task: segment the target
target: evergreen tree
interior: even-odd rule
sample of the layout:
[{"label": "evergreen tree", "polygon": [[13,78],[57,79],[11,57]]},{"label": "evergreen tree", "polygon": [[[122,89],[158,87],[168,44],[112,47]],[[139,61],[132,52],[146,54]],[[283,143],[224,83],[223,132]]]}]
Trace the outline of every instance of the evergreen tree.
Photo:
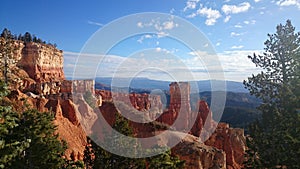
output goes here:
[{"label": "evergreen tree", "polygon": [[22,138],[16,139],[11,137],[14,133],[15,129],[19,126],[20,122],[18,115],[16,112],[12,111],[12,109],[4,100],[3,102],[3,97],[7,96],[8,92],[7,85],[2,81],[0,81],[0,168],[9,168],[12,164],[15,158],[21,156],[25,149],[29,147],[31,140],[28,138]]},{"label": "evergreen tree", "polygon": [[8,101],[4,101],[4,97],[9,93],[7,86],[4,82],[0,81],[0,168],[8,168],[15,169],[24,168],[33,169],[48,168],[53,169],[62,168],[73,169],[84,168],[83,163],[79,161],[75,162],[64,159],[62,157],[66,149],[66,143],[58,140],[58,135],[55,133],[56,127],[53,123],[54,117],[53,113],[45,112],[43,113],[36,110],[27,108],[24,112],[18,113],[12,110]]},{"label": "evergreen tree", "polygon": [[252,124],[249,129],[252,138],[248,140],[249,149],[247,158],[246,167],[251,168],[273,168],[278,167],[299,168],[300,154],[300,120],[299,113],[297,113],[297,108],[299,108],[300,99],[299,90],[299,83],[300,39],[300,33],[295,33],[295,29],[292,25],[289,19],[284,26],[281,24],[277,26],[275,34],[268,34],[269,39],[265,43],[265,52],[261,55],[248,56],[256,66],[262,68],[262,72],[247,79],[249,80],[244,82],[245,86],[249,89],[250,93],[261,99],[263,103],[258,108],[262,113],[262,119]]},{"label": "evergreen tree", "polygon": [[11,65],[16,63],[16,61],[13,56],[14,48],[13,44],[13,40],[7,37],[10,35],[6,35],[6,32],[3,38],[1,34],[0,41],[0,68],[2,72],[4,79],[1,79],[5,81],[5,83],[8,83],[9,80],[13,80],[14,79],[9,79],[9,74],[11,74],[15,68],[16,67],[12,67]]},{"label": "evergreen tree", "polygon": [[11,168],[26,168],[30,169],[39,168],[61,168],[64,164],[65,161],[62,157],[66,148],[66,144],[58,140],[58,135],[54,134],[56,127],[53,123],[54,117],[53,113],[46,112],[42,113],[34,109],[28,109],[23,112],[19,114],[19,118],[20,122],[18,126],[14,128],[14,130],[10,137],[16,140],[25,139],[29,139],[30,143],[29,147],[24,150],[21,156],[16,157],[12,164]]},{"label": "evergreen tree", "polygon": [[[145,159],[147,164],[148,168],[163,169],[179,169],[184,168],[184,161],[181,161],[178,157],[174,156],[171,155],[171,151],[166,148],[157,146],[155,147],[153,147],[150,151],[164,152],[155,156],[149,157]],[[162,151],[163,150],[165,151]]]},{"label": "evergreen tree", "polygon": [[0,36],[1,37],[5,39],[14,39],[14,37],[11,33],[11,31],[6,28],[5,27]]},{"label": "evergreen tree", "polygon": [[28,32],[27,31],[24,35],[24,42],[32,42],[32,37],[30,33]]},{"label": "evergreen tree", "polygon": [[[111,133],[104,131],[105,138],[103,143],[115,150],[123,153],[129,155],[129,154],[146,153],[152,154],[156,152],[165,152],[152,157],[142,158],[132,158],[120,156],[112,153],[105,150],[101,147],[97,145],[94,141],[89,138],[87,139],[90,144],[86,145],[84,161],[87,169],[93,168],[96,169],[115,169],[113,168],[126,169],[128,168],[133,169],[147,168],[170,169],[183,168],[184,164],[184,161],[180,161],[178,157],[173,157],[170,151],[165,148],[158,146],[147,150],[143,153],[139,143],[134,142],[126,140]],[[119,132],[127,136],[133,136],[133,132],[131,127],[129,126],[129,122],[123,117],[118,113],[115,113],[116,117],[116,120],[112,127]],[[136,145],[136,149],[128,150],[128,145]]]},{"label": "evergreen tree", "polygon": [[[103,133],[105,137],[102,144],[106,144],[106,146],[111,148],[115,151],[117,151],[129,156],[130,155],[138,153],[138,147],[136,150],[132,149],[128,149],[131,145],[138,144],[134,142],[135,141],[125,139],[126,135],[127,136],[133,136],[133,132],[130,126],[129,125],[128,120],[124,119],[119,113],[115,113],[116,117],[116,120],[112,127],[120,133],[121,133],[125,136],[121,136],[120,137],[114,134],[112,133],[114,132],[109,133],[106,131]],[[123,169],[132,168],[130,169],[139,168],[144,168],[145,163],[143,159],[133,158],[126,157],[117,155],[109,152],[105,150],[101,147],[99,147],[94,143],[92,141],[92,146],[94,150],[95,152],[94,168],[110,168],[114,169],[115,168]],[[96,148],[94,149],[94,147],[98,147]]]}]

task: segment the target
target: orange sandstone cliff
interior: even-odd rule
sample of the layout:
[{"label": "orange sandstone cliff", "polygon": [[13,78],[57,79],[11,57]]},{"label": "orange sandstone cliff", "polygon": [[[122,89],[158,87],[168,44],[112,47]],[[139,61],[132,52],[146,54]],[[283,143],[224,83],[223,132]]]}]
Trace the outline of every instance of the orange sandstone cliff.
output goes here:
[{"label": "orange sandstone cliff", "polygon": [[[79,119],[82,116],[79,111],[82,107],[87,106],[87,102],[82,102],[80,106],[74,103],[72,99],[72,88],[69,81],[65,80],[63,69],[63,52],[49,45],[31,42],[27,43],[19,41],[15,41],[14,58],[16,62],[15,68],[17,71],[12,77],[15,81],[12,91],[9,97],[16,109],[22,109],[23,100],[26,99],[27,104],[43,112],[53,111],[55,114],[55,120],[54,122],[57,126],[57,131],[59,134],[59,138],[65,140],[69,147],[66,151],[65,155],[69,160],[72,156],[73,160],[83,159],[83,152],[87,143],[86,134],[82,127]],[[97,118],[95,115],[91,118]]]},{"label": "orange sandstone cliff", "polygon": [[[112,100],[113,94],[109,91],[103,91],[94,90],[94,80],[80,80],[70,81],[65,79],[63,69],[63,52],[51,46],[32,42],[24,44],[16,40],[16,49],[14,53],[19,71],[19,78],[15,89],[9,97],[16,105],[21,105],[23,98],[27,99],[29,104],[41,111],[53,111],[56,115],[55,123],[58,127],[57,131],[62,139],[66,141],[69,147],[65,154],[67,158],[79,159],[82,160],[84,148],[87,143],[86,136],[94,132],[93,127],[97,127],[96,122],[98,117],[99,109],[109,124],[113,124],[114,120],[114,116],[111,112],[122,114],[128,112],[128,107],[134,108],[136,115],[143,113],[145,117],[154,121],[146,124],[140,123],[130,122],[137,137],[149,137],[154,135],[169,128],[169,126],[175,127],[176,131],[172,132],[173,137],[178,137],[184,133],[181,132],[190,133],[178,144],[172,148],[172,153],[186,161],[186,168],[242,168],[243,156],[245,149],[245,137],[242,129],[232,129],[226,124],[222,123],[218,124],[212,120],[212,113],[205,101],[199,101],[199,111],[193,112],[190,105],[190,88],[187,82],[170,83],[170,104],[166,110],[162,110],[162,104],[159,96],[154,96],[146,94],[132,94],[114,93],[120,100],[126,100],[123,106],[125,110],[117,110]],[[214,128],[218,128],[213,133],[210,138],[203,143],[199,142],[199,136]],[[95,106],[89,105],[82,96],[88,91],[93,95]],[[181,122],[173,126],[172,125],[177,118]],[[162,138],[160,139],[168,145],[167,139]]]}]

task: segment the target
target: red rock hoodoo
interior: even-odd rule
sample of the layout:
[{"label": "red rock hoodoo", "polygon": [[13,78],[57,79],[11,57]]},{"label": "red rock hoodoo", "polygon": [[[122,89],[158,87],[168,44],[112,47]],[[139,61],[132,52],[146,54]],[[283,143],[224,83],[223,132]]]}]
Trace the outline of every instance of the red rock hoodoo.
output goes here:
[{"label": "red rock hoodoo", "polygon": [[[22,103],[22,98],[26,97],[29,103],[34,107],[41,111],[54,111],[56,114],[55,124],[59,127],[57,131],[62,139],[66,140],[69,146],[66,152],[66,158],[82,159],[84,148],[87,143],[86,139],[86,135],[94,132],[93,127],[97,127],[98,107],[110,125],[114,123],[115,113],[126,113],[131,112],[139,118],[148,119],[151,123],[140,123],[130,122],[137,137],[149,137],[155,135],[171,126],[178,131],[171,133],[176,137],[186,133],[190,133],[179,144],[172,148],[172,153],[178,155],[181,159],[186,160],[186,168],[242,168],[243,158],[245,150],[245,137],[242,129],[231,129],[228,124],[222,123],[218,124],[213,120],[211,112],[208,105],[205,101],[199,101],[199,109],[195,112],[191,111],[190,98],[190,86],[188,82],[174,82],[170,84],[170,104],[166,110],[163,110],[160,97],[147,94],[135,94],[113,93],[103,90],[94,90],[94,80],[78,80],[70,81],[65,79],[63,69],[63,52],[49,45],[41,44],[32,42],[23,44],[16,40],[16,49],[14,55],[16,58],[18,67],[23,70],[24,77],[17,88],[11,98],[18,103]],[[200,143],[199,138],[204,133],[206,133],[216,127],[217,128],[205,143]],[[88,92],[92,94],[94,105],[88,104],[83,97]],[[120,101],[124,101],[126,103],[113,103],[115,98]],[[160,138],[163,143],[168,144],[167,138]],[[122,110],[117,109],[115,104],[121,104]],[[75,91],[76,96],[74,100],[73,96]]]}]

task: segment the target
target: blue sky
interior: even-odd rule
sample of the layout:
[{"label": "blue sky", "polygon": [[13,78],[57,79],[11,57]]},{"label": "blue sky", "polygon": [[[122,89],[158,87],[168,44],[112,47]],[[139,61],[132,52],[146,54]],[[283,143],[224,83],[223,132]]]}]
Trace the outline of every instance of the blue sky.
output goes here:
[{"label": "blue sky", "polygon": [[[251,54],[255,52],[259,53],[264,47],[263,43],[267,38],[267,33],[274,33],[277,24],[284,23],[289,18],[298,31],[300,28],[300,0],[279,0],[275,1],[263,0],[155,0],[151,1],[139,0],[126,0],[94,1],[48,0],[40,1],[36,0],[26,1],[15,1],[5,0],[1,2],[0,19],[0,29],[9,28],[14,34],[24,33],[27,31],[49,42],[57,44],[59,49],[64,50],[65,56],[65,70],[67,77],[72,75],[76,58],[92,35],[97,31],[118,18],[137,13],[148,12],[156,12],[165,13],[180,17],[190,22],[202,32],[207,38],[214,49],[223,68],[226,80],[241,81],[259,70],[247,59],[247,55]],[[142,50],[153,49],[157,52],[162,52],[168,55],[178,56],[180,61],[191,71],[196,80],[215,78],[204,71],[198,71],[210,67],[196,59],[205,55],[204,59],[212,59],[203,51],[192,51],[187,48],[181,43],[170,38],[166,35],[160,37],[159,33],[165,33],[161,30],[153,34],[149,34],[137,35],[124,40],[113,47],[100,65],[101,70],[96,70],[96,76],[114,76],[116,71],[120,69],[120,65],[129,56]],[[168,67],[155,71],[144,71],[141,76],[164,80],[169,80],[167,76],[163,76],[166,72],[170,74],[178,74],[179,71],[175,71],[177,62],[172,65],[172,70]],[[181,26],[171,20],[167,22],[162,22],[167,29],[174,29]],[[93,53],[96,55],[83,55],[92,62],[96,62],[95,58],[104,57],[102,53]],[[171,62],[172,57],[167,56],[163,60],[156,62],[165,64]],[[145,64],[142,67],[153,67],[153,59],[148,62],[137,62]],[[178,80],[191,80],[182,75]],[[142,26],[147,23],[142,23],[136,26]],[[111,36],[116,33],[112,29]],[[135,65],[132,60],[127,62]],[[126,77],[126,73],[119,76]],[[147,57],[152,57],[143,55],[143,59]],[[127,30],[125,26],[120,28]],[[197,36],[194,41],[198,41]]]}]

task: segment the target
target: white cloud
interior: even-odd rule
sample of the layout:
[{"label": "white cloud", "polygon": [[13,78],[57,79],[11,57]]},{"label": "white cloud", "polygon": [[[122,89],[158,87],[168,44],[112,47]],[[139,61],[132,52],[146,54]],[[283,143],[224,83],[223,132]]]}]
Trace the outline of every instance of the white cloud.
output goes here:
[{"label": "white cloud", "polygon": [[253,74],[259,73],[261,70],[255,66],[247,56],[249,55],[253,55],[253,53],[257,53],[258,54],[262,52],[262,51],[242,50],[234,50],[230,51],[226,51],[221,53],[218,53],[218,56],[223,68],[225,76],[225,79],[228,80],[240,81],[240,82]]},{"label": "white cloud", "polygon": [[218,10],[216,10],[209,8],[205,7],[200,9],[196,12],[201,15],[206,16],[207,20],[206,18],[205,24],[211,26],[209,25],[213,25],[218,21],[216,20],[222,16]]},{"label": "white cloud", "polygon": [[157,51],[155,52],[159,52],[162,51],[162,48],[158,47],[154,49]]},{"label": "white cloud", "polygon": [[280,0],[275,3],[279,6],[297,6],[300,10],[300,0]]},{"label": "white cloud", "polygon": [[174,22],[172,17],[170,18],[166,21],[162,22],[158,19],[160,18],[154,19],[153,18],[150,22],[146,23],[139,22],[137,23],[137,27],[141,28],[148,27],[154,27],[157,31],[170,30],[174,28],[179,26],[178,23],[176,23]]},{"label": "white cloud", "polygon": [[163,23],[163,29],[166,30],[170,30],[174,28],[174,27],[178,27],[178,24],[175,24],[174,21],[167,21]]},{"label": "white cloud", "polygon": [[148,34],[146,34],[145,37],[147,39],[152,38],[152,35]]},{"label": "white cloud", "polygon": [[256,22],[256,20],[252,20],[248,21],[250,20],[246,20],[245,19],[244,24],[249,25],[250,24],[254,25]]},{"label": "white cloud", "polygon": [[254,0],[254,2],[257,2],[255,3],[262,1],[260,0]]},{"label": "white cloud", "polygon": [[155,49],[156,52],[162,52],[166,54],[172,54],[178,51],[178,49],[172,49],[170,50],[165,48],[157,47]]},{"label": "white cloud", "polygon": [[239,24],[234,25],[235,28],[243,28],[243,26]]},{"label": "white cloud", "polygon": [[226,4],[222,6],[222,10],[224,13],[228,15],[229,14],[237,14],[243,12],[245,12],[249,10],[251,6],[249,2],[244,2],[242,3],[238,4],[240,5],[228,5]]},{"label": "white cloud", "polygon": [[[161,80],[165,80],[169,78],[168,74],[175,76],[177,80],[198,80],[209,79],[216,73],[224,73],[226,80],[242,81],[243,80],[259,71],[247,56],[256,53],[261,53],[262,51],[233,50],[215,54],[209,54],[204,51],[196,51],[188,53],[192,56],[185,58],[177,58],[172,55],[165,55],[165,53],[172,53],[178,49],[167,49],[159,47],[154,49],[154,53],[144,52],[132,57],[124,57],[112,55],[82,54],[70,52],[64,52],[64,70],[67,77],[72,77],[74,70],[75,64],[79,55],[80,57],[76,66],[76,78],[94,78],[95,76],[118,77],[129,77],[136,76],[136,72],[142,72],[139,77],[149,77]],[[187,74],[193,74],[193,77],[187,77]],[[167,72],[167,74],[162,74],[163,72]]]},{"label": "white cloud", "polygon": [[138,22],[137,25],[138,26],[136,27],[143,28],[143,23],[142,22]]},{"label": "white cloud", "polygon": [[226,23],[230,20],[231,16],[226,16],[224,20],[225,24]]},{"label": "white cloud", "polygon": [[222,44],[219,42],[217,42],[215,46],[220,46]]},{"label": "white cloud", "polygon": [[160,38],[168,36],[169,34],[165,32],[161,31],[159,32],[157,32],[157,38]]},{"label": "white cloud", "polygon": [[238,46],[235,45],[230,48],[232,49],[241,49],[245,46],[241,45]]},{"label": "white cloud", "polygon": [[189,15],[188,14],[187,18],[193,18],[197,16],[197,13],[193,13]]},{"label": "white cloud", "polygon": [[236,36],[240,36],[244,34],[242,33],[231,32],[231,36],[233,37]]},{"label": "white cloud", "polygon": [[101,28],[104,24],[98,22],[90,21],[89,19],[88,24],[99,26],[101,26]]},{"label": "white cloud", "polygon": [[[249,55],[253,55],[254,52],[258,54],[262,51],[238,50],[232,50],[230,51],[225,51],[221,53],[218,53],[214,55],[209,54],[203,51],[196,51],[187,53],[194,57],[182,61],[189,67],[193,74],[204,77],[208,76],[208,78],[212,78],[209,76],[214,73],[212,70],[216,70],[216,72],[223,72],[226,80],[242,81],[251,76],[251,74],[255,74],[262,70],[255,67],[255,66],[247,56]],[[221,65],[216,64],[218,61]]]},{"label": "white cloud", "polygon": [[183,10],[184,12],[190,9],[195,9],[197,5],[197,3],[201,0],[188,0],[186,3],[186,5],[184,9]]},{"label": "white cloud", "polygon": [[137,27],[140,28],[145,28],[150,27],[154,28],[156,32],[155,31],[156,35],[154,36],[146,35],[137,40],[140,43],[142,43],[144,39],[155,38],[161,38],[169,35],[168,31],[169,31],[179,26],[179,24],[175,22],[174,21],[174,17],[170,17],[165,21],[160,20],[160,18],[152,19],[151,21],[147,22],[137,22]]},{"label": "white cloud", "polygon": [[153,38],[153,36],[149,34],[148,34],[141,36],[137,41],[137,42],[142,43],[143,43],[144,39],[149,39]]}]

